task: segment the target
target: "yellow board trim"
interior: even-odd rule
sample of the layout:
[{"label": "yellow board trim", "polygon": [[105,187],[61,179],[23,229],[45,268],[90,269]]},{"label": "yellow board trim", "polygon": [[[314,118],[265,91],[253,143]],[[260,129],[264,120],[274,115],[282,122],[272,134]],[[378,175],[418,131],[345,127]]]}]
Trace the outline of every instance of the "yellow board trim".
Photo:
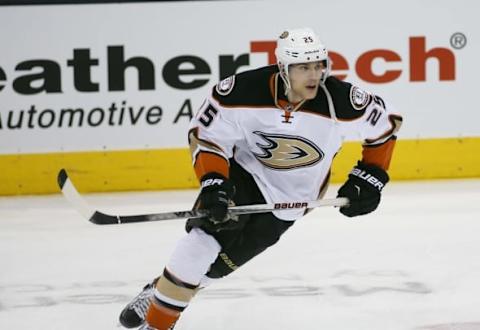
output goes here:
[{"label": "yellow board trim", "polygon": [[[66,168],[80,192],[95,192],[194,188],[199,186],[192,167],[188,148],[173,149],[141,150],[94,152],[71,152],[35,154],[0,155],[0,195],[42,194],[60,192],[56,183],[57,172],[62,168]],[[392,180],[406,180],[480,177],[480,137],[430,139],[414,140],[398,140],[389,173]],[[345,180],[348,173],[357,160],[361,158],[361,143],[347,142],[334,161],[332,169],[332,182],[341,182]]]}]

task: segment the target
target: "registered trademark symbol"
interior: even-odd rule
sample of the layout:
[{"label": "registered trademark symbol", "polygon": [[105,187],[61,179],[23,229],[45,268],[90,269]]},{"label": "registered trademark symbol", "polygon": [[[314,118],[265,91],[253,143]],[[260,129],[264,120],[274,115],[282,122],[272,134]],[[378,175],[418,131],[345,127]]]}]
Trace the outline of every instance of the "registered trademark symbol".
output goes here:
[{"label": "registered trademark symbol", "polygon": [[467,43],[467,39],[465,35],[464,34],[460,32],[455,32],[450,38],[450,42],[451,46],[455,49],[461,49],[465,47]]}]

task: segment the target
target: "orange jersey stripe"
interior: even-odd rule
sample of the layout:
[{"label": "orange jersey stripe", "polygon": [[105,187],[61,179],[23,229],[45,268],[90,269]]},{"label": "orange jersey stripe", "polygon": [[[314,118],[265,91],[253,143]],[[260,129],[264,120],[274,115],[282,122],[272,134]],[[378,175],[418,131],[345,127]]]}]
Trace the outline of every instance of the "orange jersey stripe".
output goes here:
[{"label": "orange jersey stripe", "polygon": [[227,178],[229,177],[229,166],[228,161],[224,158],[216,154],[208,152],[201,151],[197,156],[194,167],[195,172],[198,179],[200,179],[206,174],[211,172],[215,172],[220,174]]},{"label": "orange jersey stripe", "polygon": [[373,146],[364,145],[362,154],[363,158],[362,161],[368,164],[377,166],[385,170],[388,170],[391,160],[392,155],[396,140],[397,139],[393,137],[381,145]]}]

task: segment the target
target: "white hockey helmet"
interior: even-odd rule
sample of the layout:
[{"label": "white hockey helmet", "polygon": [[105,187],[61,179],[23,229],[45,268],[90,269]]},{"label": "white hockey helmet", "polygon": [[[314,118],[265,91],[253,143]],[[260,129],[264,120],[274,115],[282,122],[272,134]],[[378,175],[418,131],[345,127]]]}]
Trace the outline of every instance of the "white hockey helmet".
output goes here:
[{"label": "white hockey helmet", "polygon": [[279,37],[277,41],[277,46],[275,50],[275,54],[277,59],[277,64],[279,68],[281,76],[286,85],[287,91],[291,88],[288,70],[289,65],[293,64],[323,61],[325,66],[324,70],[321,77],[321,81],[325,82],[330,72],[330,63],[327,50],[313,30],[309,28],[298,28],[284,31]]}]

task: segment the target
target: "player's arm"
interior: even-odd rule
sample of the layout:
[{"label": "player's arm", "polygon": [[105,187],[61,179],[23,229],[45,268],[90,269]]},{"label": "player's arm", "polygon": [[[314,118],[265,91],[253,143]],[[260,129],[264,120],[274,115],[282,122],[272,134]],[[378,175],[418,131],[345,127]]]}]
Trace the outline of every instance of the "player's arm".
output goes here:
[{"label": "player's arm", "polygon": [[200,227],[207,231],[214,230],[210,223],[216,224],[227,221],[227,208],[233,197],[235,191],[235,187],[229,179],[229,158],[233,157],[233,148],[236,142],[240,137],[240,132],[229,116],[231,111],[223,109],[221,105],[212,98],[208,98],[190,123],[189,136],[189,144],[194,168],[196,175],[200,182],[201,188],[195,207],[209,210],[211,215],[207,222],[203,220],[190,220],[187,224],[187,231],[194,227]]},{"label": "player's arm", "polygon": [[387,104],[381,97],[372,94],[372,100],[364,116],[363,129],[364,142],[363,146],[362,159],[364,163],[376,166],[386,171],[388,170],[394,150],[396,139],[396,134],[400,128],[402,123],[402,116],[396,112],[392,105]]},{"label": "player's arm", "polygon": [[359,130],[364,139],[362,158],[351,171],[346,182],[338,191],[338,197],[348,197],[350,201],[350,206],[340,208],[340,212],[348,217],[352,217],[369,213],[375,210],[379,205],[382,191],[389,179],[387,171],[391,161],[396,140],[396,133],[400,128],[402,121],[402,117],[395,111],[391,105],[386,104],[383,99],[375,95],[371,95],[371,100],[365,111],[365,113],[360,120]]}]

